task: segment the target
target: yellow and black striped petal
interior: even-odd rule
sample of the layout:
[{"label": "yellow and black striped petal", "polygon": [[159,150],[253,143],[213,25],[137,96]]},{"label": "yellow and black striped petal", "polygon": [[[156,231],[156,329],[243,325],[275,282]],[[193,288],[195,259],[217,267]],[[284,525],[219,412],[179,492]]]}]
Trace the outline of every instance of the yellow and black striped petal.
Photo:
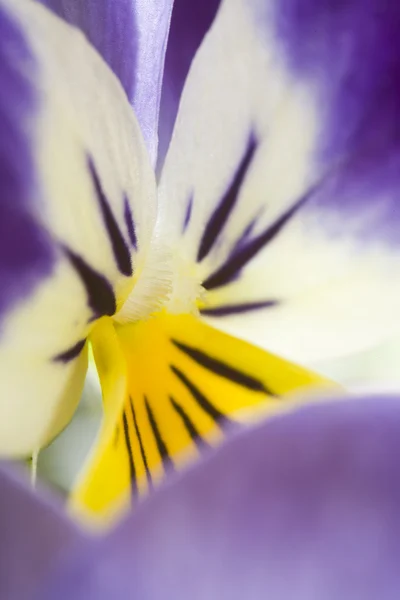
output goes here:
[{"label": "yellow and black striped petal", "polygon": [[74,510],[108,518],[158,484],[165,474],[183,466],[222,439],[224,433],[258,417],[281,410],[289,406],[284,397],[291,393],[311,386],[320,388],[333,385],[306,370],[208,326],[197,317],[190,315],[172,315],[164,313],[145,322],[115,327],[107,320],[101,327],[108,329],[93,338],[95,356],[102,384],[105,407],[104,424],[92,456],[72,495],[71,503]]}]

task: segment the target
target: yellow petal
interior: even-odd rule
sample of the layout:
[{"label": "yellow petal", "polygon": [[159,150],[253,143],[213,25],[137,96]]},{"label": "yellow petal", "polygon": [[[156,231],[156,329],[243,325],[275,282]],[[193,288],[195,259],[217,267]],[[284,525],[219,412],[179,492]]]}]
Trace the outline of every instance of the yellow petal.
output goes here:
[{"label": "yellow petal", "polygon": [[104,398],[104,420],[98,441],[71,498],[72,511],[97,518],[101,522],[106,523],[160,481],[166,473],[183,466],[223,438],[223,434],[242,423],[282,410],[291,405],[287,400],[291,393],[311,386],[320,388],[334,385],[312,373],[211,327],[193,315],[172,315],[164,313],[145,322],[113,327],[111,320],[104,319],[97,328],[92,340]]}]

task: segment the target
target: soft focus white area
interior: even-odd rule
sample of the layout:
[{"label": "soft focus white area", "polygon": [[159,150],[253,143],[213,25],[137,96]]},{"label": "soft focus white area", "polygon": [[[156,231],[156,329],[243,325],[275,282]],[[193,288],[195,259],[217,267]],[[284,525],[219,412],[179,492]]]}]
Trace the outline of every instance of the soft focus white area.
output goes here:
[{"label": "soft focus white area", "polygon": [[387,392],[400,393],[400,337],[396,336],[374,347],[359,353],[339,358],[335,360],[315,362],[312,366],[315,370],[341,383],[351,391],[363,393],[378,392]]},{"label": "soft focus white area", "polygon": [[[40,453],[38,464],[38,477],[50,482],[65,491],[71,488],[75,477],[81,468],[86,455],[99,427],[101,419],[101,391],[95,368],[91,361],[81,403],[70,424],[52,444]],[[389,340],[367,351],[333,361],[324,361],[311,365],[315,370],[339,382],[350,392],[391,392],[400,394],[400,336]]]}]

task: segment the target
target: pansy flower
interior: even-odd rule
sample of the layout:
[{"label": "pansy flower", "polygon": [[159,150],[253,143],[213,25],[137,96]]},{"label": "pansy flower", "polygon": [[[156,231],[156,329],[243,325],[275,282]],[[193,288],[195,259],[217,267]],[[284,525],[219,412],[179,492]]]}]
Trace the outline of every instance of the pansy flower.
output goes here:
[{"label": "pansy flower", "polygon": [[[224,0],[219,6],[206,2],[202,18],[179,2],[52,2],[0,0],[1,154],[1,304],[0,453],[20,457],[38,451],[66,425],[78,404],[91,344],[103,391],[104,417],[98,438],[72,492],[71,507],[109,517],[155,485],[163,475],[200,454],[236,425],[285,408],[284,397],[308,387],[330,386],[303,366],[313,359],[347,353],[373,343],[398,329],[399,275],[397,180],[399,169],[398,135],[400,54],[397,41],[400,9],[394,6],[382,8],[378,0],[335,3],[331,0]],[[157,134],[163,142],[157,155]]]}]

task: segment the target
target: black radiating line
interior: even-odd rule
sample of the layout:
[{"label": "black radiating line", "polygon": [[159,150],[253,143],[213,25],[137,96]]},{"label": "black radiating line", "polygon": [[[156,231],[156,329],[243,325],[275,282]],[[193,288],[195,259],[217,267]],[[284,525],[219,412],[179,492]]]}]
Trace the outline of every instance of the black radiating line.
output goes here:
[{"label": "black radiating line", "polygon": [[136,433],[139,444],[141,455],[145,469],[147,479],[149,487],[152,487],[152,480],[151,473],[149,469],[146,455],[139,427],[137,422],[136,413],[134,409],[133,402],[131,397],[129,397],[131,412]]},{"label": "black radiating line", "polygon": [[112,316],[116,310],[116,302],[113,290],[111,285],[104,276],[99,273],[87,264],[83,258],[66,247],[63,248],[71,264],[80,278],[86,290],[89,306],[94,312],[96,317],[107,315]]},{"label": "black radiating line", "polygon": [[225,263],[210,275],[202,284],[205,289],[209,290],[217,288],[229,283],[236,278],[240,271],[260,250],[274,239],[288,222],[304,204],[315,190],[315,188],[313,188],[281,216],[262,233],[235,251],[228,258]]},{"label": "black radiating line", "polygon": [[123,413],[123,425],[125,441],[128,453],[129,466],[131,486],[131,492],[133,497],[137,496],[138,490],[137,486],[136,473],[131,443],[130,441],[128,423],[125,411]]},{"label": "black radiating line", "polygon": [[211,403],[197,387],[181,370],[173,365],[170,365],[170,368],[191,394],[201,408],[218,424],[225,425],[234,424],[234,422]]},{"label": "black radiating line", "polygon": [[210,316],[221,317],[248,312],[259,310],[265,308],[271,308],[275,307],[281,303],[276,300],[265,300],[267,301],[252,302],[237,304],[225,305],[221,305],[213,307],[207,307],[200,309],[200,313],[206,316]]},{"label": "black radiating line", "polygon": [[207,354],[196,348],[191,347],[176,340],[172,339],[172,343],[179,349],[200,365],[217,375],[224,378],[245,388],[253,391],[265,393],[270,395],[274,395],[271,390],[267,389],[261,381]]},{"label": "black radiating line", "polygon": [[124,215],[125,221],[127,228],[129,237],[132,245],[134,249],[137,249],[137,238],[131,209],[129,203],[128,199],[125,195],[124,202]]},{"label": "black radiating line", "polygon": [[234,244],[231,253],[232,254],[242,247],[243,247],[244,243],[246,243],[250,237],[256,225],[259,218],[255,217],[252,221],[250,221]]},{"label": "black radiating line", "polygon": [[171,457],[170,457],[168,449],[163,439],[154,416],[154,414],[147,400],[146,396],[144,396],[145,405],[150,425],[156,442],[157,448],[161,458],[163,465],[170,470],[170,471],[174,469]]},{"label": "black radiating line", "polygon": [[183,232],[185,232],[189,224],[191,217],[193,205],[193,195],[192,195],[189,200],[188,202],[183,225]]},{"label": "black radiating line", "polygon": [[100,180],[92,159],[88,156],[88,167],[91,175],[102,214],[106,230],[110,240],[116,262],[121,273],[127,276],[132,275],[132,265],[130,253],[127,245],[111,209],[107,198],[101,185]]},{"label": "black radiating line", "polygon": [[76,344],[65,351],[53,357],[53,361],[67,363],[73,360],[79,356],[84,347],[86,342],[86,338],[77,342]]},{"label": "black radiating line", "polygon": [[253,158],[256,147],[256,141],[253,135],[251,135],[246,152],[239,166],[232,182],[230,186],[219,204],[212,214],[207,224],[200,243],[197,258],[199,262],[206,257],[214,245],[238,199],[240,190],[248,170],[250,164]]},{"label": "black radiating line", "polygon": [[196,445],[201,452],[210,447],[206,440],[202,436],[197,429],[195,425],[189,416],[181,405],[171,396],[169,397],[171,404],[175,411],[179,416],[183,424],[183,425],[189,436]]}]

